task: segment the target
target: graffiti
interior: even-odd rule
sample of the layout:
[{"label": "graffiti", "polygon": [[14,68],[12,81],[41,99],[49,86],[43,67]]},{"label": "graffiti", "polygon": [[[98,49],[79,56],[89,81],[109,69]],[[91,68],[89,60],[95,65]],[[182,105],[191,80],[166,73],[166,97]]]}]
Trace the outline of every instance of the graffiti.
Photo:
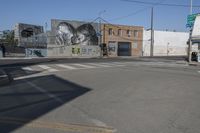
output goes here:
[{"label": "graffiti", "polygon": [[82,52],[80,52],[80,47],[72,47],[72,54],[78,55]]},{"label": "graffiti", "polygon": [[82,54],[87,54],[87,49],[86,48],[82,48],[81,51]]},{"label": "graffiti", "polygon": [[59,45],[64,45],[68,46],[73,45],[84,45],[82,46],[91,45],[98,45],[98,38],[96,34],[96,32],[94,28],[91,24],[84,24],[80,26],[77,28],[75,28],[70,24],[66,22],[62,22],[57,26],[56,33],[56,44]]},{"label": "graffiti", "polygon": [[88,54],[93,52],[93,51],[90,47],[88,50]]},{"label": "graffiti", "polygon": [[117,47],[116,43],[109,43],[108,46],[108,54],[111,55],[116,55],[117,53]]},{"label": "graffiti", "polygon": [[109,46],[108,48],[109,52],[115,52],[116,50],[115,46]]},{"label": "graffiti", "polygon": [[46,50],[44,49],[31,49],[27,48],[26,51],[26,56],[29,57],[42,57],[46,56]]}]

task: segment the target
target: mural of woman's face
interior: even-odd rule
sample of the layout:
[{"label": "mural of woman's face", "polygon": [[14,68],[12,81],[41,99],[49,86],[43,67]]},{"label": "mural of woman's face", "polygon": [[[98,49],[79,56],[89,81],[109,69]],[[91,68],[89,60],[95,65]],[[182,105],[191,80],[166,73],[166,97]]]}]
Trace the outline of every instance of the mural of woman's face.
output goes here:
[{"label": "mural of woman's face", "polygon": [[69,27],[71,26],[66,24],[66,23],[61,23],[57,28],[57,33],[56,37],[57,35],[56,42],[62,45],[71,45],[72,44],[71,39],[74,35],[74,33],[72,32],[74,32],[72,27]]},{"label": "mural of woman's face", "polygon": [[87,36],[88,35],[86,35],[81,32],[77,32],[73,39],[73,43],[76,44],[84,45],[88,45],[89,39]]},{"label": "mural of woman's face", "polygon": [[56,39],[57,44],[66,45],[97,45],[98,43],[98,37],[96,36],[96,32],[92,25],[90,24],[84,24],[80,26],[75,29],[72,25],[68,23],[62,22],[57,26]]}]

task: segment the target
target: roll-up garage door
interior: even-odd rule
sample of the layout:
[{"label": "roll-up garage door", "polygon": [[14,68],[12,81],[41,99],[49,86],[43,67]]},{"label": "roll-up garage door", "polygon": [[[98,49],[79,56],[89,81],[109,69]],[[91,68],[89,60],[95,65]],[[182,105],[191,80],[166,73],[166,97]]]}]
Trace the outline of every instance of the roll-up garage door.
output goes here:
[{"label": "roll-up garage door", "polygon": [[118,42],[118,56],[131,56],[131,43],[129,42]]}]

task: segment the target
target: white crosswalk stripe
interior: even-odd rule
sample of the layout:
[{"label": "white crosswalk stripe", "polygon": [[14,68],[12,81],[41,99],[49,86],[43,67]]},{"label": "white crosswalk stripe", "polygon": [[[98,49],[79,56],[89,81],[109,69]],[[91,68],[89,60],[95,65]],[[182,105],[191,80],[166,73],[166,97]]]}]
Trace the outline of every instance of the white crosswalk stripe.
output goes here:
[{"label": "white crosswalk stripe", "polygon": [[54,72],[58,71],[58,70],[50,67],[46,65],[37,65],[37,66],[50,72]]},{"label": "white crosswalk stripe", "polygon": [[104,65],[117,66],[126,66],[122,64],[109,63],[102,63],[100,64]]},{"label": "white crosswalk stripe", "polygon": [[99,63],[87,63],[87,64],[99,67],[112,67],[112,66]]},{"label": "white crosswalk stripe", "polygon": [[86,64],[81,64],[75,63],[77,64],[73,64],[73,65],[85,68],[97,68],[95,66],[85,65]]},{"label": "white crosswalk stripe", "polygon": [[30,67],[23,67],[21,68],[25,71],[32,71],[34,70]]},{"label": "white crosswalk stripe", "polygon": [[67,69],[72,70],[78,69],[78,68],[67,65],[61,64],[56,64],[56,66]]}]

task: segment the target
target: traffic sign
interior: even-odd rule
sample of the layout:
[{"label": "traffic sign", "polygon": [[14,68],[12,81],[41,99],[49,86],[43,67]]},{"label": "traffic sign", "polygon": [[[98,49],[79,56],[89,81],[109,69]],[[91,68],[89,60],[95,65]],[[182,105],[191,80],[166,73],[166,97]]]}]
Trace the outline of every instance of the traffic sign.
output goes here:
[{"label": "traffic sign", "polygon": [[191,27],[189,28],[193,27],[195,20],[197,15],[200,15],[198,14],[190,14],[192,15],[188,15],[187,18],[187,22],[186,27]]}]

